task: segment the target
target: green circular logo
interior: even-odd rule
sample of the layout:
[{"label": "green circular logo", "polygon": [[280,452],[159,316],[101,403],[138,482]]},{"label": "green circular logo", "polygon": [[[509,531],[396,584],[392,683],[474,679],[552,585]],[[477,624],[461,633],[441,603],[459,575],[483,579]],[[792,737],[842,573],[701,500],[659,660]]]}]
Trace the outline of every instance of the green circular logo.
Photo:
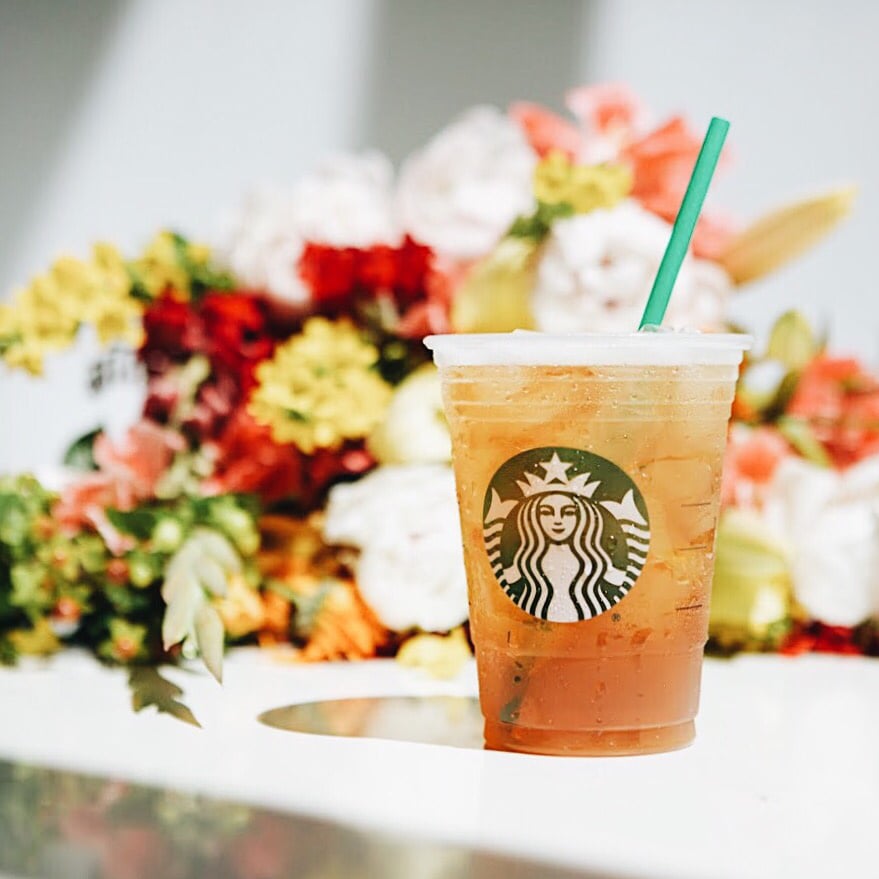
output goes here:
[{"label": "green circular logo", "polygon": [[515,604],[531,615],[551,622],[576,622],[596,617],[616,605],[635,584],[646,562],[650,540],[649,516],[642,494],[628,474],[611,461],[586,451],[561,447],[543,447],[519,453],[498,468],[486,491],[484,505],[484,541],[492,569],[501,587]]}]

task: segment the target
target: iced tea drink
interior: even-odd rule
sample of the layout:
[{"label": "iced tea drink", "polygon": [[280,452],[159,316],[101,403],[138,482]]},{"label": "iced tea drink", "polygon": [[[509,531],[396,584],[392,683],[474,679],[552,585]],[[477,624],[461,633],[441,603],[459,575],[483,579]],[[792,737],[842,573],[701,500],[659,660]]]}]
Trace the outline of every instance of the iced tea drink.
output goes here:
[{"label": "iced tea drink", "polygon": [[549,754],[594,755],[650,753],[683,747],[693,740],[708,619],[722,459],[737,370],[748,337],[675,333],[648,333],[613,336],[551,336],[517,334],[431,337],[427,342],[440,369],[446,412],[451,432],[486,744],[491,748]]}]

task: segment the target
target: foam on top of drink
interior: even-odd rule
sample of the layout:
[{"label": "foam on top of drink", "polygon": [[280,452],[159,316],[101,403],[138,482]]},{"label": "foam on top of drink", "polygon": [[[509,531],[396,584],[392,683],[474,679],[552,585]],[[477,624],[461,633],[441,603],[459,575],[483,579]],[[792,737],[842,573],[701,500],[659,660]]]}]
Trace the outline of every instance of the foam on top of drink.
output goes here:
[{"label": "foam on top of drink", "polygon": [[750,349],[752,338],[743,334],[722,334],[663,330],[612,334],[551,334],[517,330],[510,333],[433,335],[424,339],[425,345],[433,352],[434,360],[439,367],[510,365],[536,366],[661,365],[739,365],[745,350]]}]

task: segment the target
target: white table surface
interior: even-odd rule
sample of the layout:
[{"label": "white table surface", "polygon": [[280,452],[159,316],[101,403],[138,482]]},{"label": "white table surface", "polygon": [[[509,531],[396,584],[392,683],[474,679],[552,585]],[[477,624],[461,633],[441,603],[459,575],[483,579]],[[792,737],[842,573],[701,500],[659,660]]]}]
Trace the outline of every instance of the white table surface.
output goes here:
[{"label": "white table surface", "polygon": [[706,661],[697,742],[685,751],[645,757],[588,759],[540,757],[404,742],[309,735],[269,728],[255,720],[262,711],[290,703],[361,696],[475,694],[475,670],[471,665],[455,681],[439,683],[387,661],[309,666],[283,665],[256,651],[240,651],[228,657],[223,688],[201,673],[168,669],[167,674],[186,689],[186,700],[204,726],[200,730],[149,710],[136,715],[130,709],[124,672],[103,668],[84,654],[71,652],[44,663],[33,661],[0,672],[0,758],[175,787],[422,838],[462,843],[625,877],[770,879],[875,875],[879,824],[879,660],[842,657],[740,657],[731,661]]}]

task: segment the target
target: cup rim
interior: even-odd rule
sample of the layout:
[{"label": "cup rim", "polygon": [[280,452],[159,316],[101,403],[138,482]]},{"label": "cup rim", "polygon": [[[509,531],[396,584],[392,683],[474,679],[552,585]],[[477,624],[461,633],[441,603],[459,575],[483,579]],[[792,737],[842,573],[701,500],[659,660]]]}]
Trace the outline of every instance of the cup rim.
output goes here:
[{"label": "cup rim", "polygon": [[435,362],[440,366],[465,365],[624,365],[674,365],[737,364],[753,342],[752,335],[737,333],[703,333],[692,331],[668,331],[613,333],[543,333],[519,330],[508,333],[460,333],[438,334],[425,337],[424,345],[433,352]]}]

